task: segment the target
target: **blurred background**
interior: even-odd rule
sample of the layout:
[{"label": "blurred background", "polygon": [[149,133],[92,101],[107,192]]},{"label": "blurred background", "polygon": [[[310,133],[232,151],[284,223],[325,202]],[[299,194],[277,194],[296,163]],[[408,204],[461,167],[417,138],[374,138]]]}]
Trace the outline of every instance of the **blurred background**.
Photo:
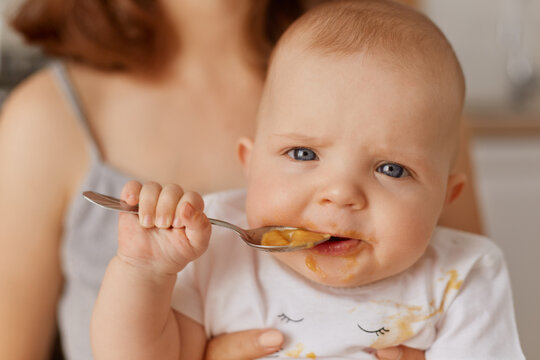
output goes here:
[{"label": "blurred background", "polygon": [[[540,342],[536,338],[540,332],[540,220],[540,40],[540,0],[410,0],[437,23],[452,43],[463,66],[467,82],[466,118],[472,131],[472,158],[474,162],[477,189],[486,233],[500,245],[505,253],[512,281],[517,321],[523,348],[527,359],[540,359]],[[6,25],[6,18],[19,0],[0,0],[0,105],[13,87],[36,69],[48,62],[37,50],[24,46],[21,41]]]}]

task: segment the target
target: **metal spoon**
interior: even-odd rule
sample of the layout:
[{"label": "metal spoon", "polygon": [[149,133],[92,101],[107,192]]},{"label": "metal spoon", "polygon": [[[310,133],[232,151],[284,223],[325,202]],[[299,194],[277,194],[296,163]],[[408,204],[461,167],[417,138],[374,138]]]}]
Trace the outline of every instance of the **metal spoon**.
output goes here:
[{"label": "metal spoon", "polygon": [[[286,252],[298,250],[314,246],[330,239],[330,235],[326,233],[322,240],[293,245],[273,246],[261,245],[261,241],[264,234],[270,231],[275,230],[281,231],[286,230],[303,230],[298,228],[281,226],[269,226],[246,230],[225,221],[211,218],[207,218],[214,225],[228,228],[234,231],[249,245],[258,249],[271,252]],[[104,208],[126,213],[138,214],[138,205],[132,206],[120,199],[92,191],[85,191],[83,194],[84,198],[92,203]]]}]

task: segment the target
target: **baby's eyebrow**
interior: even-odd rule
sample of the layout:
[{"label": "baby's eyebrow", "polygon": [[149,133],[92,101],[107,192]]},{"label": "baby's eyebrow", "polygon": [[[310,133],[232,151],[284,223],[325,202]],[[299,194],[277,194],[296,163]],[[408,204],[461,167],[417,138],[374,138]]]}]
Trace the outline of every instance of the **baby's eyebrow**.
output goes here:
[{"label": "baby's eyebrow", "polygon": [[292,132],[284,133],[271,134],[270,137],[279,140],[284,140],[297,142],[301,144],[308,144],[312,146],[324,146],[328,145],[329,141],[327,137],[323,136],[318,136],[308,135],[304,133]]},{"label": "baby's eyebrow", "polygon": [[411,151],[410,149],[398,148],[393,149],[384,149],[386,150],[379,149],[373,150],[373,154],[377,154],[381,157],[385,157],[396,162],[403,163],[402,165],[406,165],[409,163],[418,163],[426,165],[425,152],[419,151]]},{"label": "baby's eyebrow", "polygon": [[287,132],[285,133],[276,133],[269,136],[270,143],[273,143],[274,145],[287,146],[304,146],[312,148],[317,148],[319,149],[326,148],[332,145],[332,141],[328,137],[323,135],[319,136],[313,135],[309,135],[305,133],[293,132]]},{"label": "baby's eyebrow", "polygon": [[316,137],[310,136],[303,133],[294,132],[291,132],[287,133],[283,133],[273,134],[270,136],[277,137],[283,137],[298,140],[306,140],[306,141],[319,139]]}]

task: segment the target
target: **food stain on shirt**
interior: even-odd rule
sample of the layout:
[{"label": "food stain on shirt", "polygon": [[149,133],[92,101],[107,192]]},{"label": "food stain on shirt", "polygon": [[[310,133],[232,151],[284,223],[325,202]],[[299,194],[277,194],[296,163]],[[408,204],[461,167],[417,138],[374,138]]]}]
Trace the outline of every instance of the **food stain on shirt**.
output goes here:
[{"label": "food stain on shirt", "polygon": [[303,343],[297,343],[295,348],[296,349],[285,352],[285,355],[292,358],[299,358],[301,354],[304,349],[304,347]]},{"label": "food stain on shirt", "polygon": [[457,270],[450,270],[445,274],[449,276],[438,308],[435,308],[435,299],[430,302],[430,307],[427,313],[422,311],[422,307],[418,306],[412,306],[396,303],[393,304],[400,312],[387,318],[387,321],[392,324],[389,326],[390,332],[378,337],[371,345],[372,348],[377,349],[400,345],[410,338],[415,335],[412,326],[413,323],[427,320],[444,311],[448,296],[451,290],[459,290],[462,285],[463,281],[458,278],[459,276]]},{"label": "food stain on shirt", "polygon": [[[463,284],[463,280],[459,280],[458,277],[459,276],[457,270],[451,270],[446,273],[450,277],[446,285],[439,308],[435,310],[429,314],[425,317],[419,320],[420,321],[427,320],[435,315],[443,312],[448,295],[451,290],[459,290]],[[433,299],[430,303],[433,309],[435,303]]]},{"label": "food stain on shirt", "polygon": [[[383,336],[378,336],[376,340],[371,345],[372,348],[377,349],[381,349],[402,344],[402,343],[413,336],[414,334],[411,324],[417,321],[419,314],[417,313],[423,309],[417,306],[406,306],[402,304],[395,304],[397,309],[401,309],[398,314],[388,317],[387,321],[392,324],[388,327],[391,330]],[[406,313],[402,313],[404,309]]]}]

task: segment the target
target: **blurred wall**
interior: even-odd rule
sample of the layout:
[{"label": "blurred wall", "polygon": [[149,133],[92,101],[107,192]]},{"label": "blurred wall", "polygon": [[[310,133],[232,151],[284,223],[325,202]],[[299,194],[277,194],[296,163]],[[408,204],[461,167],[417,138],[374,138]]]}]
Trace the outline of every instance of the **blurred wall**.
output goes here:
[{"label": "blurred wall", "polygon": [[20,0],[0,0],[0,105],[2,104],[12,87],[44,64],[46,60],[37,49],[23,46],[22,41],[14,32],[10,30],[6,21],[8,16],[13,10]]},{"label": "blurred wall", "polygon": [[516,317],[522,345],[527,359],[540,359],[540,343],[537,338],[540,331],[540,283],[539,279],[540,269],[538,258],[540,251],[540,132],[526,135],[486,135],[476,136],[473,143],[473,157],[476,164],[477,188],[488,234],[504,251],[510,273],[513,288]]},{"label": "blurred wall", "polygon": [[[508,111],[515,110],[540,112],[540,43],[537,39],[540,32],[540,0],[421,0],[423,11],[438,24],[451,42],[463,66],[467,82],[467,107],[474,111]],[[521,99],[514,99],[518,94]],[[528,85],[529,91],[525,89]]]},{"label": "blurred wall", "polygon": [[9,29],[6,22],[6,17],[13,12],[13,10],[21,0],[0,0],[0,42],[2,50],[16,52],[20,52],[24,53],[34,51],[26,47],[21,46],[21,42],[18,36],[17,36],[11,31]]}]

